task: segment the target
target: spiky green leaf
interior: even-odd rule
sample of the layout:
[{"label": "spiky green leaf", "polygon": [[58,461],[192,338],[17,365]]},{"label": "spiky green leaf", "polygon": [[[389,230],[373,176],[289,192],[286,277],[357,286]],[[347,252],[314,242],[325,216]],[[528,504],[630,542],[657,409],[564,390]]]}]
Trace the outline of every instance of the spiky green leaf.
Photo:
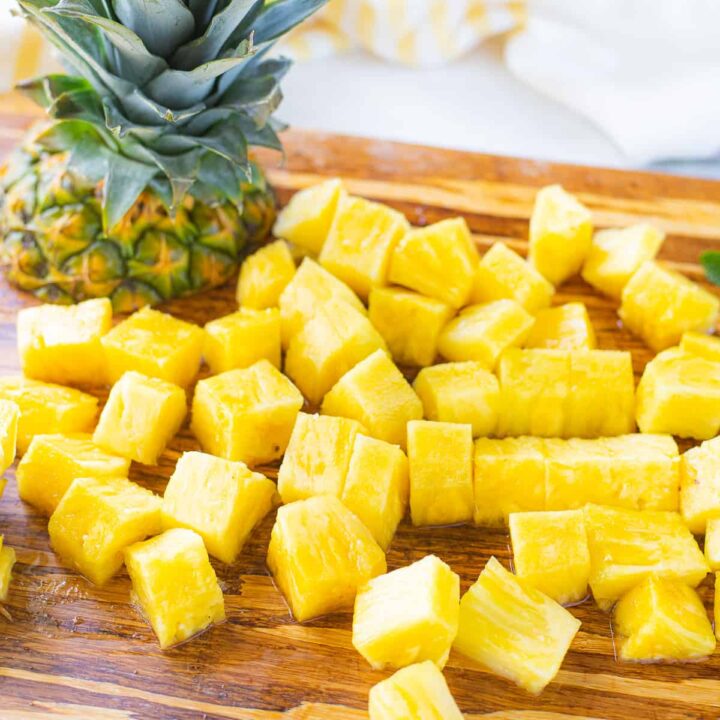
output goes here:
[{"label": "spiky green leaf", "polygon": [[700,256],[700,262],[707,278],[710,282],[716,285],[720,285],[720,251],[703,251]]},{"label": "spiky green leaf", "polygon": [[215,13],[218,5],[218,0],[188,0],[188,6],[195,19],[195,23],[196,31],[204,32]]},{"label": "spiky green leaf", "polygon": [[191,38],[195,29],[195,21],[192,13],[181,0],[113,0],[113,8],[120,22],[136,33],[142,40],[148,50],[155,55],[162,57],[168,57],[180,46]]},{"label": "spiky green leaf", "polygon": [[265,6],[263,10],[258,16],[253,26],[255,42],[259,44],[275,40],[296,26],[318,10],[322,6],[326,4],[327,0],[276,0],[270,4]]},{"label": "spiky green leaf", "polygon": [[121,155],[111,155],[108,161],[108,167],[103,186],[103,225],[106,231],[113,227],[121,220],[153,178],[157,171],[155,167],[133,161]]}]

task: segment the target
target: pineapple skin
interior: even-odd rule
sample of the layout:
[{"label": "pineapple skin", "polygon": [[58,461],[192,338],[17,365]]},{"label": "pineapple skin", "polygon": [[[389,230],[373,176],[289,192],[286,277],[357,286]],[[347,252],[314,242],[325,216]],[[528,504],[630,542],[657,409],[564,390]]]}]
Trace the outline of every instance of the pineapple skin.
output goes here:
[{"label": "pineapple skin", "polygon": [[281,294],[294,276],[296,271],[294,260],[286,243],[280,240],[266,245],[245,259],[241,265],[236,292],[237,303],[242,307],[259,310],[278,307]]},{"label": "pineapple skin", "polygon": [[[0,477],[11,466],[15,459],[17,450],[17,443],[18,427],[20,415],[20,410],[17,404],[12,401],[0,399]],[[0,495],[3,493],[0,488]]]}]

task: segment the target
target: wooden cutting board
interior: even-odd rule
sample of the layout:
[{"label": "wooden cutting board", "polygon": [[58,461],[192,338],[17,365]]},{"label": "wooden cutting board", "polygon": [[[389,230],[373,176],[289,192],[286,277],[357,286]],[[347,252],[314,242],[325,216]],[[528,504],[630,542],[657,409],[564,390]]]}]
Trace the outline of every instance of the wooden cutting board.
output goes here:
[{"label": "wooden cutting board", "polygon": [[[225,592],[228,621],[177,649],[161,652],[148,626],[129,605],[129,580],[124,572],[100,590],[64,568],[49,548],[45,519],[18,500],[13,470],[0,505],[0,532],[19,555],[7,608],[12,620],[0,617],[0,717],[10,720],[39,717],[124,719],[351,720],[365,718],[368,689],[385,675],[371,670],[350,644],[351,615],[343,612],[301,625],[292,620],[264,565],[272,517],[266,519],[234,566],[215,564]],[[720,247],[720,183],[635,172],[621,172],[457,152],[294,130],[285,134],[285,163],[268,154],[263,156],[282,202],[298,189],[329,176],[343,176],[352,192],[386,202],[403,211],[413,223],[423,224],[460,213],[466,217],[482,250],[500,238],[523,252],[533,197],[539,186],[559,181],[592,209],[598,226],[618,226],[648,219],[669,233],[661,256],[695,278],[701,277],[696,257],[703,248]],[[667,665],[620,664],[615,660],[608,616],[588,602],[571,610],[583,624],[556,680],[536,698],[453,654],[444,673],[466,718],[550,720],[573,717],[620,719],[641,717],[682,720],[720,717],[720,652],[703,663]],[[507,566],[510,556],[507,532],[468,527],[417,530],[403,523],[387,557],[390,570],[435,552],[462,576],[463,591],[472,583],[493,553]],[[577,280],[563,287],[555,302],[586,301],[602,347],[631,349],[637,374],[651,356],[641,343],[619,327],[614,305]],[[35,301],[0,283],[0,374],[18,372],[14,322],[16,310]],[[235,310],[232,286],[201,296],[171,303],[165,309],[199,324]],[[158,468],[133,466],[131,478],[160,493],[180,453],[198,447],[186,426],[164,454]],[[20,105],[0,101],[0,154],[9,150],[32,119]],[[713,594],[708,580],[700,590],[710,612]]]}]

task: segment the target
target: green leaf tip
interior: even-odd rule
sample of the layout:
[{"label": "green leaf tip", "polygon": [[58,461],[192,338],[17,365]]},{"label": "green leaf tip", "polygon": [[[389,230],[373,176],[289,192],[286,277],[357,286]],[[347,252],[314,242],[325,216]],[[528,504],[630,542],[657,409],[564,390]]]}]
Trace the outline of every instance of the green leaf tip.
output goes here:
[{"label": "green leaf tip", "polygon": [[720,251],[709,250],[701,253],[700,258],[700,262],[707,278],[713,284],[720,286]]}]

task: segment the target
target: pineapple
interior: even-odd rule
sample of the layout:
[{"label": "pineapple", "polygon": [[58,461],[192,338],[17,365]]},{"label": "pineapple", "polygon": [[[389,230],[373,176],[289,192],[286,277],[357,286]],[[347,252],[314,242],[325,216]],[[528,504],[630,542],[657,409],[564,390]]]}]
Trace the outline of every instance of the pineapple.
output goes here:
[{"label": "pineapple", "polygon": [[410,506],[413,525],[417,526],[454,524],[472,520],[474,507],[472,426],[465,424],[425,421],[410,421],[407,428],[410,489]]},{"label": "pineapple", "polygon": [[559,604],[505,569],[495,558],[491,557],[478,579],[461,599],[458,633],[453,647],[462,654],[480,663],[493,672],[512,681],[529,692],[538,695],[556,675],[581,623]]},{"label": "pineapple", "polygon": [[619,316],[629,330],[643,339],[655,353],[679,343],[682,335],[689,331],[706,332],[714,329],[720,313],[720,300],[714,295],[679,273],[672,271],[653,261],[648,260],[634,273],[623,289]]},{"label": "pineapple", "polygon": [[394,288],[374,288],[369,295],[369,318],[386,342],[393,358],[399,365],[424,367],[432,365],[437,353],[438,338],[442,329],[452,316],[454,311],[445,303],[416,293]]},{"label": "pineapple", "polygon": [[482,362],[487,369],[492,370],[501,354],[506,348],[523,344],[533,326],[534,319],[522,306],[512,300],[502,299],[482,305],[476,305],[465,308],[458,316],[447,324],[440,334],[438,342],[438,348],[441,355],[449,361],[473,361]]},{"label": "pineapple", "polygon": [[716,638],[720,635],[720,574],[715,572],[714,589],[714,610],[713,615]]},{"label": "pineapple", "polygon": [[444,220],[423,228],[411,229],[398,243],[392,257],[389,273],[389,281],[441,301],[455,309],[461,308],[469,302],[478,261],[478,255],[465,220],[461,217]]},{"label": "pineapple", "polygon": [[496,431],[499,407],[499,386],[496,377],[484,368],[483,363],[470,361],[464,362],[439,364],[421,370],[412,385],[423,404],[425,417],[430,420],[450,423],[471,424],[474,437],[490,435]]},{"label": "pineapple", "polygon": [[300,622],[322,615],[351,607],[358,589],[371,579],[386,572],[385,556],[367,528],[337,498],[330,495],[321,495],[279,507],[268,550],[267,562],[278,586],[287,600],[294,618]]},{"label": "pineapple", "polygon": [[632,276],[645,261],[653,260],[658,253],[665,239],[665,233],[653,226],[644,222],[621,229],[612,229],[600,231],[594,235],[582,272],[583,279],[596,289],[610,297],[620,300],[624,288]]},{"label": "pineapple", "polygon": [[460,592],[459,577],[447,565],[434,555],[428,555],[417,562],[372,579],[359,589],[355,601],[352,632],[352,644],[374,669],[397,668],[428,660],[442,669],[447,661],[452,643],[457,633]]},{"label": "pineapple", "polygon": [[3,544],[3,536],[0,535],[0,602],[7,601],[9,593],[9,588],[12,577],[12,570],[16,560],[16,554],[14,549],[8,546]]},{"label": "pineapple", "polygon": [[422,403],[397,367],[383,350],[377,350],[344,374],[325,396],[321,408],[323,414],[352,418],[360,422],[371,436],[405,447],[407,443],[407,422],[423,418]]},{"label": "pineapple", "polygon": [[688,450],[681,458],[680,469],[680,509],[684,520],[691,532],[695,534],[704,534],[707,522],[710,518],[720,518],[720,438],[714,438],[703,443],[699,446]]},{"label": "pineapple", "polygon": [[275,484],[260,473],[252,472],[243,463],[230,461],[198,452],[186,452],[180,458],[165,490],[162,502],[162,524],[164,528],[182,527],[192,529],[202,537],[209,554],[226,563],[234,562],[253,529],[272,508],[276,492]]},{"label": "pineapple", "polygon": [[17,331],[18,353],[24,376],[38,380],[66,385],[102,385],[106,379],[106,362],[101,339],[112,328],[112,305],[107,298],[87,300],[74,307],[63,307],[47,305],[22,309],[17,314]]},{"label": "pineapple", "polygon": [[126,479],[114,478],[79,478],[74,480],[58,504],[49,521],[48,530],[52,548],[59,556],[93,583],[99,585],[105,584],[123,566],[123,549],[161,531],[161,499],[151,492]]},{"label": "pineapple", "polygon": [[554,512],[516,512],[509,515],[509,525],[515,573],[528,585],[537,589],[561,604],[577,603],[586,597],[590,572],[590,558],[583,514],[582,510],[567,510]]},{"label": "pineapple", "polygon": [[502,242],[497,242],[483,255],[476,272],[471,302],[481,304],[503,299],[513,299],[532,314],[549,306],[555,291],[554,286],[523,258]]},{"label": "pineapple", "polygon": [[613,611],[613,626],[620,659],[627,661],[687,660],[707,657],[713,653],[716,643],[715,636],[704,606],[696,591],[681,582],[649,576],[620,599]]},{"label": "pineapple", "polygon": [[711,361],[720,363],[720,338],[699,333],[693,332],[687,332],[682,335],[679,346],[681,351],[687,354],[696,355]]},{"label": "pineapple", "polygon": [[[0,400],[0,479],[5,471],[11,466],[14,461],[16,456],[17,444],[18,426],[20,415],[20,411],[18,406],[15,402],[7,400]],[[0,480],[0,496],[2,493],[2,480]]]},{"label": "pineapple", "polygon": [[191,530],[179,528],[173,528],[154,538],[131,545],[124,552],[125,562],[133,587],[133,597],[152,626],[162,649],[170,647],[188,639],[215,624],[225,620],[224,598],[201,537]]},{"label": "pineapple", "polygon": [[281,360],[281,326],[280,313],[278,309],[255,310],[243,308],[237,312],[214,320],[206,324],[204,328],[205,333],[203,351],[204,357],[212,373],[217,374],[240,368],[247,368],[263,358],[279,369]]},{"label": "pineapple", "polygon": [[185,392],[182,388],[169,382],[131,371],[124,374],[112,389],[93,435],[93,442],[106,451],[148,465],[154,465],[168,442],[178,432],[187,412]]},{"label": "pineapple", "polygon": [[193,398],[191,428],[205,452],[233,461],[241,461],[252,466],[280,459],[285,451],[298,413],[303,405],[303,398],[298,389],[268,361],[262,360],[249,367],[230,371],[199,381]]},{"label": "pineapple", "polygon": [[38,435],[33,438],[27,451],[17,467],[16,476],[19,497],[48,516],[52,514],[75,478],[94,479],[101,482],[114,478],[127,478],[131,460],[104,451],[94,443],[90,434],[67,434]]},{"label": "pineapple", "polygon": [[720,570],[720,518],[708,518],[706,525],[704,544],[704,554],[709,567],[712,572]]},{"label": "pineapple", "polygon": [[593,229],[591,213],[575,197],[568,193],[558,184],[541,189],[537,194],[530,222],[529,235],[529,262],[549,281],[556,287],[580,271],[590,249]]},{"label": "pineapple", "polygon": [[278,307],[281,294],[292,279],[296,271],[294,260],[286,243],[282,241],[276,241],[263,247],[247,258],[241,266],[236,293],[237,301],[241,307],[259,310]]},{"label": "pineapple", "polygon": [[594,349],[596,345],[595,333],[585,305],[579,302],[572,302],[560,306],[539,310],[535,318],[535,322],[525,342],[525,348],[542,348],[576,350],[585,349]]}]

